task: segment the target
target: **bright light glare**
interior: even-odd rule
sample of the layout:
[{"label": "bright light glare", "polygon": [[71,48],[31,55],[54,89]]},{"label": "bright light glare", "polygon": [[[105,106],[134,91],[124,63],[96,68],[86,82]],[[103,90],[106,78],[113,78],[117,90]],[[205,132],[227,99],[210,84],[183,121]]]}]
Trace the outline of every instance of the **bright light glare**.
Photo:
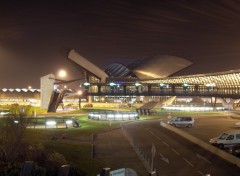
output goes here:
[{"label": "bright light glare", "polygon": [[119,119],[122,118],[122,114],[117,114],[116,113],[115,118]]},{"label": "bright light glare", "polygon": [[79,94],[77,95],[82,95],[82,91],[81,90],[77,92]]},{"label": "bright light glare", "polygon": [[66,77],[66,71],[64,70],[60,70],[58,75],[61,77]]},{"label": "bright light glare", "polygon": [[91,85],[89,84],[91,83],[86,82],[82,85],[87,86]]},{"label": "bright light glare", "polygon": [[48,121],[47,120],[46,125],[52,126],[50,125],[56,125],[56,121]]},{"label": "bright light glare", "polygon": [[115,84],[117,83],[112,83],[112,82],[108,85],[113,86],[117,85]]},{"label": "bright light glare", "polygon": [[74,122],[72,120],[68,120],[64,123],[68,124],[72,124]]},{"label": "bright light glare", "polygon": [[96,119],[100,120],[98,119],[105,120],[125,120],[136,119],[138,117],[138,113],[134,112],[132,113],[126,112],[123,112],[119,113],[115,113],[117,114],[108,113],[110,114],[106,113],[107,114],[103,113],[89,113],[88,117],[91,119]]},{"label": "bright light glare", "polygon": [[[187,111],[213,111],[213,107],[204,107],[206,106],[202,107],[186,106],[164,106],[161,108],[168,110],[172,110]],[[220,110],[224,110],[224,108],[222,107],[218,107],[215,109]]]},{"label": "bright light glare", "polygon": [[135,83],[135,87],[136,85],[137,87],[142,85],[139,83]]}]

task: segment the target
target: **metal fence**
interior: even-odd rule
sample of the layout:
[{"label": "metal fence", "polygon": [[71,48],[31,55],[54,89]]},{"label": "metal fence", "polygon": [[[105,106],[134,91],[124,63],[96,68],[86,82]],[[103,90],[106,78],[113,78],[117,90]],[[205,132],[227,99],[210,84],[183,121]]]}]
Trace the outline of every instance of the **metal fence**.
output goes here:
[{"label": "metal fence", "polygon": [[136,153],[142,162],[143,162],[144,166],[149,173],[151,172],[151,157],[146,154],[144,150],[134,139],[127,131],[125,127],[122,124],[121,129],[122,127],[122,131],[124,135],[130,143]]}]

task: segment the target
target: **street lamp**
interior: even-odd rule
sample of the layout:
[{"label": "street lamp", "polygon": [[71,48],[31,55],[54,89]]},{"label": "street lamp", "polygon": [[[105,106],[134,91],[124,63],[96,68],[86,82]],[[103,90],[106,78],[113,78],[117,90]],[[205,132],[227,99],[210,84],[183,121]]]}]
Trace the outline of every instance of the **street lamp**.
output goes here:
[{"label": "street lamp", "polygon": [[[64,77],[65,79],[67,75],[67,72],[64,70],[62,69],[58,71],[58,76],[61,80],[57,80],[61,82],[62,80],[63,82]],[[68,87],[65,87],[66,85],[65,86],[61,85],[62,86],[58,85],[59,87],[59,89],[65,89]]]},{"label": "street lamp", "polygon": [[62,78],[66,77],[67,74],[65,70],[60,70],[58,74],[58,76]]},{"label": "street lamp", "polygon": [[79,105],[79,111],[81,108],[81,101],[82,91],[80,89],[77,93],[79,97],[79,101],[78,104],[79,102],[78,107]]}]

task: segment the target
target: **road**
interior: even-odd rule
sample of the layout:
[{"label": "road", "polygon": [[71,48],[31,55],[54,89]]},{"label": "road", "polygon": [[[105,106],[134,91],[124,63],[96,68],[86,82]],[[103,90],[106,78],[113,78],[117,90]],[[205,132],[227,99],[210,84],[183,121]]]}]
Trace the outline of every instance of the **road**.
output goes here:
[{"label": "road", "polygon": [[[228,175],[235,176],[239,176],[240,170],[238,167],[233,165],[213,154],[203,149],[197,145],[192,143],[176,134],[168,130],[161,126],[159,120],[149,120],[147,121],[141,121],[129,123],[124,124],[124,127],[128,134],[141,149],[144,154],[147,161],[151,166],[152,149],[155,148],[156,150],[155,156],[153,162],[153,166],[156,170],[157,175],[161,176],[196,176],[204,176],[209,173],[212,176],[224,176]],[[222,126],[220,131],[213,128],[218,126],[206,125],[210,122],[204,118],[196,119],[196,125],[192,128],[181,128],[184,130],[208,141],[210,136],[215,135],[222,130]],[[216,121],[218,121],[218,125],[224,126],[224,129],[227,129],[226,121],[233,125],[236,120],[227,119],[225,122],[226,118],[214,119],[214,116],[210,121],[213,121],[209,124],[213,124]],[[215,131],[214,134],[209,135],[208,130]]]}]

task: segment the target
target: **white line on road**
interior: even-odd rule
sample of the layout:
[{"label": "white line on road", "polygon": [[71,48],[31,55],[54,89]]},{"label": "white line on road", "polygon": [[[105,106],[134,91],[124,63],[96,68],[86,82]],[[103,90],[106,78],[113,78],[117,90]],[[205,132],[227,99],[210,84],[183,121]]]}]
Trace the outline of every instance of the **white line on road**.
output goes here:
[{"label": "white line on road", "polygon": [[205,176],[202,171],[198,171],[199,174],[203,176]]},{"label": "white line on road", "polygon": [[175,150],[176,149],[171,148],[172,151],[176,153],[176,154],[180,156],[180,153]]},{"label": "white line on road", "polygon": [[197,153],[196,156],[201,159],[209,163],[210,165],[211,163],[212,162],[206,159],[206,158],[201,155]]},{"label": "white line on road", "polygon": [[160,138],[161,137],[155,136],[158,140],[162,141],[162,139]]},{"label": "white line on road", "polygon": [[161,153],[159,155],[161,160],[168,164],[170,163],[168,158],[164,157]]},{"label": "white line on road", "polygon": [[184,161],[185,160],[190,166],[194,167],[194,166],[191,162],[186,159],[187,158],[182,157]]},{"label": "white line on road", "polygon": [[169,147],[170,147],[170,145],[164,141],[162,141],[163,143],[164,144]]}]

